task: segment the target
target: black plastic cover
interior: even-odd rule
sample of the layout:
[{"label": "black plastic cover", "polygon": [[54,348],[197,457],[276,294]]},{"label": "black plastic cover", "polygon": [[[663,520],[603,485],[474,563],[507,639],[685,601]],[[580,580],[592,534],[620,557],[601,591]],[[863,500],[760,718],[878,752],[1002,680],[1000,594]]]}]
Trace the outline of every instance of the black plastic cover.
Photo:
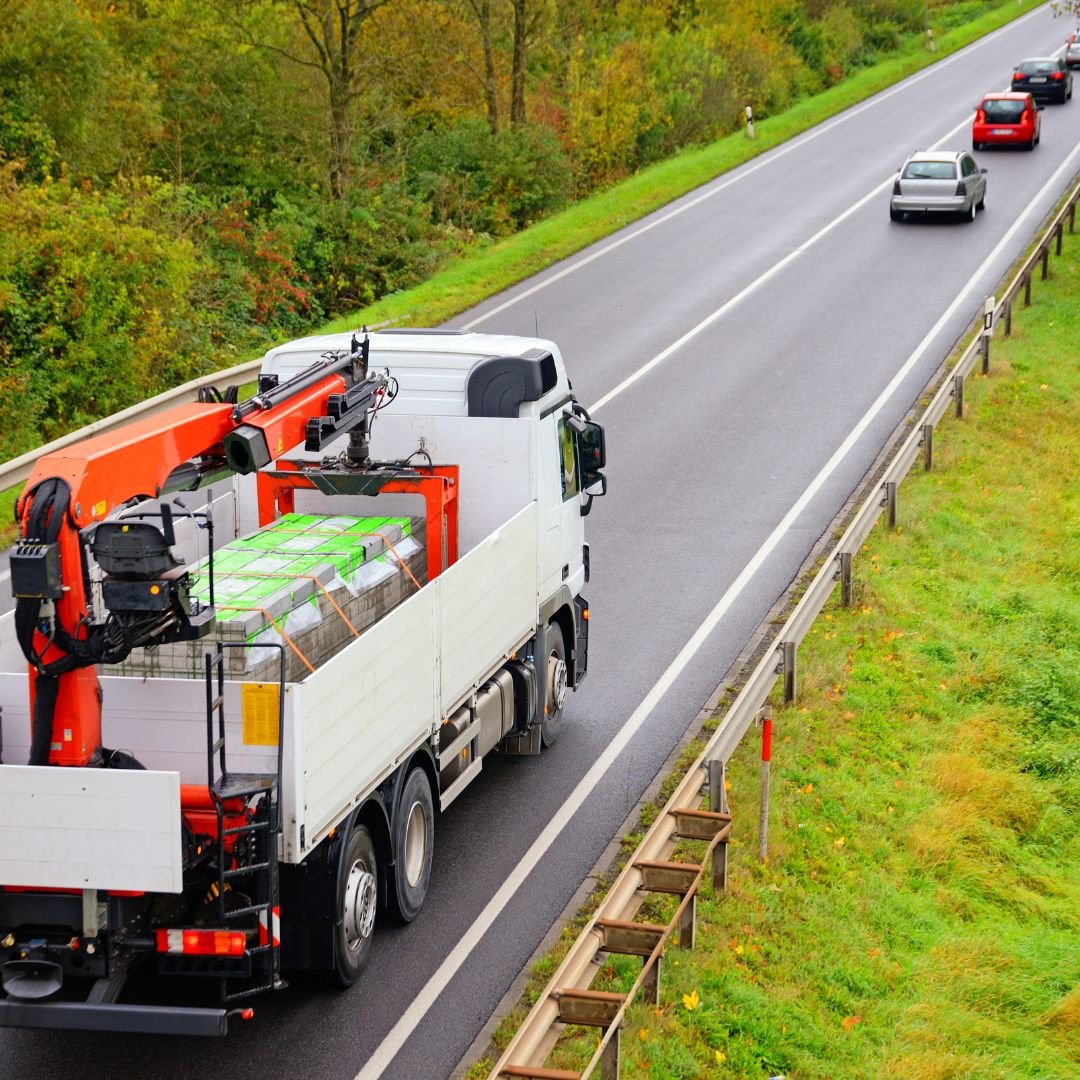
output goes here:
[{"label": "black plastic cover", "polygon": [[538,400],[555,387],[557,382],[557,371],[552,353],[539,349],[534,349],[519,357],[496,357],[478,363],[469,373],[466,389],[469,416],[517,418],[519,406],[524,402]]},{"label": "black plastic cover", "polygon": [[18,599],[57,599],[62,596],[59,543],[19,539],[9,558],[13,596]]},{"label": "black plastic cover", "polygon": [[94,558],[105,573],[126,580],[143,580],[160,576],[181,565],[174,556],[161,530],[148,522],[102,522],[94,531],[91,548]]}]

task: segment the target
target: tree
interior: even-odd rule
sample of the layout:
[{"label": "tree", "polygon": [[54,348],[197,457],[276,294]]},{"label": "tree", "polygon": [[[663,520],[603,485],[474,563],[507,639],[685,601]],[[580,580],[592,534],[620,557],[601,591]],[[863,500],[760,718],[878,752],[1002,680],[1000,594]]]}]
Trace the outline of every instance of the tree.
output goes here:
[{"label": "tree", "polygon": [[[330,150],[329,185],[332,196],[339,201],[347,195],[352,168],[352,146],[354,106],[365,89],[364,69],[360,61],[359,36],[364,25],[374,12],[390,0],[268,0],[268,4],[254,0],[237,4],[215,3],[217,10],[252,46],[280,55],[292,63],[315,72],[321,77],[326,96],[326,129]],[[261,24],[251,18],[268,7],[290,11],[300,32],[296,43],[279,44],[263,36]]]},{"label": "tree", "polygon": [[527,52],[541,24],[545,11],[543,0],[512,0],[513,22],[513,47],[512,51],[510,121],[512,125],[523,125],[526,119],[525,86],[527,71]]},{"label": "tree", "polygon": [[480,33],[484,67],[482,79],[488,126],[493,136],[498,133],[499,126],[499,116],[493,36],[492,0],[464,0],[472,14]]}]

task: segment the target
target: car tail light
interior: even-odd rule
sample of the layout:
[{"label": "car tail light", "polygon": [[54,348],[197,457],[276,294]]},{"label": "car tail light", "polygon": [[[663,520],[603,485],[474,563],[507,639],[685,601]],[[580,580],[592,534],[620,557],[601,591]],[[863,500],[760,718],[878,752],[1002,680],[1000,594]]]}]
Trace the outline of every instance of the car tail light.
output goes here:
[{"label": "car tail light", "polygon": [[958,196],[964,196],[966,192],[965,186],[963,180],[958,182],[957,187],[955,193]]},{"label": "car tail light", "polygon": [[1050,76],[1053,81],[1062,81],[1064,78],[1064,74],[1060,71],[1055,71]]},{"label": "car tail light", "polygon": [[986,124],[986,119],[985,114],[982,109],[979,109],[976,114],[975,121],[976,124]]},{"label": "car tail light", "polygon": [[1027,76],[1021,72],[1015,72],[1012,77],[1012,80],[1014,83],[1026,81],[1025,80]]},{"label": "car tail light", "polygon": [[901,189],[899,176],[894,181],[892,193],[894,195],[898,195],[902,194]]},{"label": "car tail light", "polygon": [[242,931],[187,929],[157,929],[156,934],[156,948],[159,953],[194,955],[227,956],[239,957],[244,955],[246,944],[246,934]]}]

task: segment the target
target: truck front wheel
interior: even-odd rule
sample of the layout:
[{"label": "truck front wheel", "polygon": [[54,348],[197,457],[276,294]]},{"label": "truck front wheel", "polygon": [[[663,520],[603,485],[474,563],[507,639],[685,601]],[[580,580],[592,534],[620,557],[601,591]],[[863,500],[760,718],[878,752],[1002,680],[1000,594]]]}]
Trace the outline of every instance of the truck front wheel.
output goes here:
[{"label": "truck front wheel", "polygon": [[545,710],[541,725],[541,741],[545,748],[552,746],[556,741],[561,730],[568,680],[565,643],[561,626],[553,621],[546,630],[547,655],[543,673],[546,683]]},{"label": "truck front wheel", "polygon": [[422,767],[414,767],[405,780],[393,826],[394,856],[394,879],[390,902],[395,914],[403,922],[412,921],[420,911],[429,886],[433,856],[434,830],[434,810],[430,783]]},{"label": "truck front wheel", "polygon": [[358,825],[352,830],[343,857],[341,878],[341,919],[335,929],[336,974],[341,985],[347,987],[352,985],[360,975],[369,957],[372,943],[377,899],[378,871],[374,844],[367,826]]}]

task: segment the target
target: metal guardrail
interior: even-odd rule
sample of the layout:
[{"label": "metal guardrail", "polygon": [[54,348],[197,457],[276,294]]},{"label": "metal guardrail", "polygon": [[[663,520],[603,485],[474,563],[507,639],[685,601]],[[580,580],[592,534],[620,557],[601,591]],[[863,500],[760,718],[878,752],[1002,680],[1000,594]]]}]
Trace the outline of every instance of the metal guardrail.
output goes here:
[{"label": "metal guardrail", "polygon": [[28,479],[37,460],[45,455],[65,448],[92,436],[118,428],[133,420],[151,416],[183,403],[197,401],[200,388],[237,381],[244,382],[257,375],[262,363],[262,357],[236,366],[198,378],[112,415],[101,419],[49,443],[0,465],[0,492],[25,482]]},{"label": "metal guardrail", "polygon": [[[858,508],[789,617],[770,642],[701,754],[690,767],[559,966],[489,1076],[489,1080],[585,1080],[598,1072],[602,1080],[617,1080],[619,1073],[619,1036],[627,1008],[641,992],[658,1004],[660,966],[666,945],[674,938],[680,947],[693,947],[696,893],[710,859],[714,891],[726,889],[727,845],[732,825],[724,793],[725,766],[753,724],[781,675],[785,703],[795,699],[797,648],[840,582],[843,603],[851,604],[852,561],[883,511],[891,527],[895,524],[897,487],[920,457],[926,470],[932,468],[934,428],[951,406],[962,417],[964,381],[980,360],[983,374],[988,373],[993,325],[1004,318],[1006,336],[1011,333],[1012,306],[1022,291],[1025,306],[1030,305],[1032,276],[1039,265],[1043,280],[1048,276],[1050,247],[1061,253],[1065,221],[1073,234],[1080,189],[1077,185],[996,302],[989,297],[983,307],[983,324],[935,392],[923,414],[888,462],[881,478]],[[582,1073],[542,1065],[567,1025],[582,1025],[604,1029],[596,1049]],[[589,991],[605,954],[642,955],[643,969],[626,995]],[[649,892],[675,893],[682,899],[666,926],[631,921]],[[677,845],[685,839],[700,839],[707,845],[702,863],[670,862]],[[702,794],[707,795],[713,811],[701,810]]]}]

